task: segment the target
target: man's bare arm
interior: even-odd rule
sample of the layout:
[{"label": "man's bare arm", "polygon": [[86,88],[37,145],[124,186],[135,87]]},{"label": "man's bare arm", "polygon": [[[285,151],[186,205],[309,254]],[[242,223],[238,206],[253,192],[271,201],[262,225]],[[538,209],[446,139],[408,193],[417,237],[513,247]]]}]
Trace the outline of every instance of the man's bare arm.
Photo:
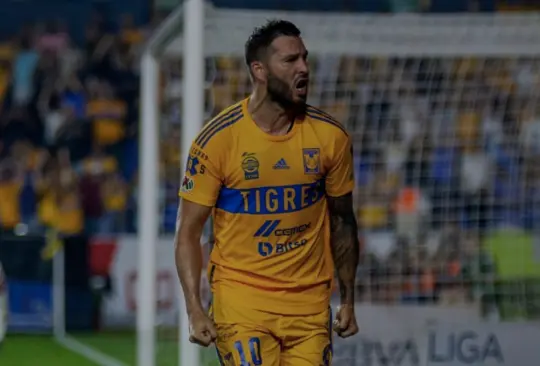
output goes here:
[{"label": "man's bare arm", "polygon": [[182,200],[178,216],[175,240],[175,257],[178,275],[182,286],[186,303],[187,311],[190,316],[195,313],[203,311],[200,295],[200,286],[202,266],[202,256],[201,237],[205,223],[210,215],[212,208],[194,203],[186,200]]},{"label": "man's bare arm", "polygon": [[359,253],[358,228],[353,209],[352,194],[350,193],[340,197],[328,197],[328,203],[330,219],[331,233],[331,246],[334,263],[337,273],[339,283],[341,303],[354,305],[354,292],[356,272],[359,260]]}]

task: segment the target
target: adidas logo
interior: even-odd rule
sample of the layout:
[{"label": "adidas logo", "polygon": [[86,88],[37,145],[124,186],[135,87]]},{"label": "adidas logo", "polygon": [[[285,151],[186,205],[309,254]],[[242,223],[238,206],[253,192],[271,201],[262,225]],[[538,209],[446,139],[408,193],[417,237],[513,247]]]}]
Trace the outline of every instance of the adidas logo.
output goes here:
[{"label": "adidas logo", "polygon": [[285,160],[285,159],[281,158],[273,167],[273,169],[279,170],[280,169],[290,169],[290,168],[287,164]]}]

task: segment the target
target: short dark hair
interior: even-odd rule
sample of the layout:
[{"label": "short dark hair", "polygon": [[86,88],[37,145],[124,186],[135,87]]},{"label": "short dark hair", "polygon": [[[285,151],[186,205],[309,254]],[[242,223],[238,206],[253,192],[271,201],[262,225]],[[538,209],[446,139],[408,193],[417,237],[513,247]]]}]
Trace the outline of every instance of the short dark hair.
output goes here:
[{"label": "short dark hair", "polygon": [[255,28],[253,32],[248,39],[245,45],[245,61],[251,74],[250,66],[252,62],[261,60],[265,52],[273,41],[280,36],[288,36],[299,37],[301,34],[300,30],[291,22],[284,20],[269,20],[267,23],[259,27]]}]

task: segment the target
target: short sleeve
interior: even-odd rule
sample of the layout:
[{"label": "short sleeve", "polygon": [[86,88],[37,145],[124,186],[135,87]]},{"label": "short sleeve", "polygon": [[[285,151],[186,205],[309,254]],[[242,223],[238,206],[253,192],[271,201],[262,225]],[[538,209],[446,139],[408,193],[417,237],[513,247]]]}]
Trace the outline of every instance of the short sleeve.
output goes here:
[{"label": "short sleeve", "polygon": [[208,151],[203,149],[195,143],[193,143],[187,161],[185,173],[181,181],[179,195],[182,198],[205,206],[212,207],[216,203],[220,190],[222,184],[222,180],[219,165],[217,158],[219,155],[215,152]]},{"label": "short sleeve", "polygon": [[352,145],[350,139],[347,135],[341,134],[339,138],[336,139],[333,150],[331,154],[331,158],[329,170],[327,174],[325,182],[327,195],[333,197],[339,197],[352,192],[354,188],[354,181],[353,160]]}]

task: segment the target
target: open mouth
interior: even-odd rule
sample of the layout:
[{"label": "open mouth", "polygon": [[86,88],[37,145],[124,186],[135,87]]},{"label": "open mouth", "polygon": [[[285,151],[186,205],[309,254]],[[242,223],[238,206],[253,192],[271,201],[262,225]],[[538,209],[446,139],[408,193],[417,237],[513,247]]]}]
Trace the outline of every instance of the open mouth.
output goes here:
[{"label": "open mouth", "polygon": [[302,78],[297,81],[295,85],[295,88],[298,93],[303,94],[307,93],[308,79],[306,78]]}]

